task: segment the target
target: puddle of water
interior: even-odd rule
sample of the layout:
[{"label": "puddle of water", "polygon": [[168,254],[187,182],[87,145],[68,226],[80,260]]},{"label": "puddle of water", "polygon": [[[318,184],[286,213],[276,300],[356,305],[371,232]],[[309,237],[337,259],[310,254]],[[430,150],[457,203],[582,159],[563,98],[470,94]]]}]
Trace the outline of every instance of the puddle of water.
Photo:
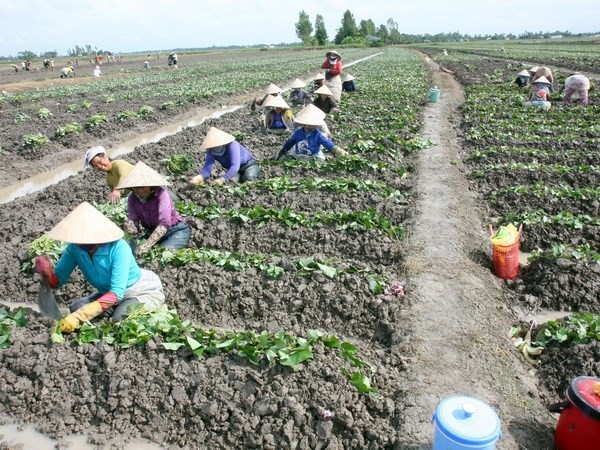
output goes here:
[{"label": "puddle of water", "polygon": [[[59,442],[48,437],[39,432],[31,425],[21,427],[15,424],[0,425],[0,443],[11,446],[20,446],[25,450],[55,450],[58,446]],[[86,435],[70,435],[60,440],[60,448],[64,448],[76,450],[95,450],[97,447],[89,443]],[[150,441],[140,440],[135,440],[119,447],[124,450],[161,450],[164,448]],[[109,442],[106,447],[108,448],[111,443]]]},{"label": "puddle of water", "polygon": [[[217,118],[227,113],[235,111],[244,105],[234,105],[223,109],[210,111],[204,110],[200,113],[188,119],[159,128],[148,133],[142,134],[120,144],[116,147],[107,149],[108,155],[113,158],[132,152],[138,146],[150,143],[157,142],[165,137],[175,134],[188,127],[193,127],[199,125],[208,119]],[[15,199],[43,189],[48,186],[55,184],[65,179],[78,173],[82,168],[82,158],[71,162],[61,165],[50,171],[45,172],[19,182],[10,186],[0,189],[0,204],[9,202]]]}]

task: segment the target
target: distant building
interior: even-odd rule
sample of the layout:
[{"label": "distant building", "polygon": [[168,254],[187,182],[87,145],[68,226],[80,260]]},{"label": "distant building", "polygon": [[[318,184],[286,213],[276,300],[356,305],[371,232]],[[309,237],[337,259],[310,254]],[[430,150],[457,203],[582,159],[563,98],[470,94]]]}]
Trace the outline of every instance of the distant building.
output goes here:
[{"label": "distant building", "polygon": [[560,39],[564,37],[563,35],[554,35],[549,37],[551,38],[549,39]]}]

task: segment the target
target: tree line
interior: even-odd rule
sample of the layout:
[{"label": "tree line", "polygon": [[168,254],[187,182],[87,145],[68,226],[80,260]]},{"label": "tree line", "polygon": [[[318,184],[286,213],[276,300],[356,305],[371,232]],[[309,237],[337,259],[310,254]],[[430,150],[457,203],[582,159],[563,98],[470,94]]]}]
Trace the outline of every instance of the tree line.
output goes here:
[{"label": "tree line", "polygon": [[[362,20],[357,24],[356,20],[350,10],[346,10],[343,15],[341,23],[332,42],[338,45],[376,46],[390,44],[408,44],[424,42],[458,42],[474,40],[536,39],[549,38],[554,36],[571,37],[580,37],[591,36],[598,33],[579,33],[575,34],[568,31],[541,32],[533,32],[527,31],[518,35],[509,33],[483,34],[472,35],[455,32],[450,32],[433,34],[409,34],[400,32],[396,21],[391,18],[384,24],[378,26],[370,19]],[[296,34],[305,46],[326,45],[329,40],[322,15],[317,15],[313,26],[308,14],[304,10],[299,12],[299,19],[295,26]]]}]

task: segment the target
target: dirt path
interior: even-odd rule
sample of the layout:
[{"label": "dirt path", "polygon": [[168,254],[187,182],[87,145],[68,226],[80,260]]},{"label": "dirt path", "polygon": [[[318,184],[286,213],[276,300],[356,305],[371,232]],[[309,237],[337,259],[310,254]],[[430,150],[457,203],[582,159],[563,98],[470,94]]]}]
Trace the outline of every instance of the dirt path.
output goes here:
[{"label": "dirt path", "polygon": [[430,448],[433,436],[432,414],[441,400],[451,395],[463,395],[477,398],[491,405],[500,415],[503,437],[496,447],[500,449],[550,449],[555,420],[540,403],[536,394],[535,379],[529,374],[508,340],[507,333],[514,321],[504,304],[502,282],[494,277],[487,266],[488,242],[474,196],[461,172],[460,144],[453,120],[459,117],[457,109],[464,100],[462,87],[450,74],[440,71],[436,62],[425,58],[433,73],[433,83],[442,90],[440,103],[430,103],[425,109],[425,125],[421,135],[437,144],[421,152],[416,190],[419,194],[412,226],[407,263],[414,301],[407,313],[407,322],[411,335],[411,342],[407,344],[416,353],[407,373],[405,422],[401,434],[415,438],[404,442],[401,448]]}]

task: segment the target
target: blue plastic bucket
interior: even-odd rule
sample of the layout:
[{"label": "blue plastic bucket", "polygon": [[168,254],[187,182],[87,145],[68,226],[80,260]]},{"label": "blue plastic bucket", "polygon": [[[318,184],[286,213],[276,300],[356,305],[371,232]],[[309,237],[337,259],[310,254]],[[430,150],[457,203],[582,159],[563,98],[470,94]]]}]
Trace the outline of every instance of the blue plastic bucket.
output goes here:
[{"label": "blue plastic bucket", "polygon": [[438,102],[440,98],[441,90],[436,87],[438,86],[435,86],[429,90],[429,93],[428,98],[430,102],[434,103]]},{"label": "blue plastic bucket", "polygon": [[433,450],[462,450],[467,449],[494,450],[496,441],[501,437],[500,421],[494,410],[487,404],[477,399],[463,396],[454,396],[441,401],[433,417],[435,424],[435,431],[433,445]]}]

